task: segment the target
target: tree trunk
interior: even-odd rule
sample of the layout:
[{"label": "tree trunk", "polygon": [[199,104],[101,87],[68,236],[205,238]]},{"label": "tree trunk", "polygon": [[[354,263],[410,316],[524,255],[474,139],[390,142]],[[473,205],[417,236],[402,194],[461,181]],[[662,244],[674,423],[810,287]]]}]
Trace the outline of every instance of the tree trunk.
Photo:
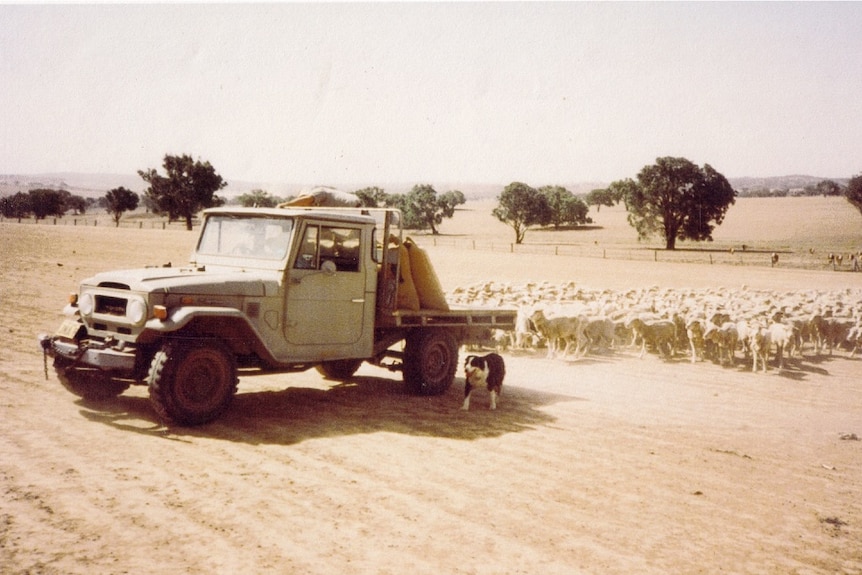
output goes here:
[{"label": "tree trunk", "polygon": [[675,250],[675,246],[676,236],[675,234],[673,235],[668,235],[666,238],[666,250]]},{"label": "tree trunk", "polygon": [[192,223],[192,217],[191,215],[187,215],[185,219],[186,221],[186,230],[191,232],[193,228]]}]

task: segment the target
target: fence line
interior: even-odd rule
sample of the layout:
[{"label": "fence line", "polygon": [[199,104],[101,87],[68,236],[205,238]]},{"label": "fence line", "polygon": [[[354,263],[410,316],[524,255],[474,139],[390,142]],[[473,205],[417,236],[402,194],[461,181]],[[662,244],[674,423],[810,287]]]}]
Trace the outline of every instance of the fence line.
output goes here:
[{"label": "fence line", "polygon": [[[49,217],[39,220],[32,217],[22,218],[10,218],[0,217],[0,223],[17,223],[27,225],[65,226],[80,227],[103,227],[131,229],[185,229],[185,220],[170,221],[166,218],[154,218],[130,220],[121,220],[118,227],[113,219],[108,217],[88,217],[83,215],[71,217]],[[200,223],[196,218],[193,222],[193,228],[198,228]]]},{"label": "fence line", "polygon": [[[851,259],[846,253],[841,263],[829,260],[826,253],[797,252],[786,249],[772,251],[764,249],[710,249],[695,249],[687,248],[672,250],[644,247],[606,246],[586,244],[519,244],[489,240],[445,238],[437,236],[411,236],[421,245],[469,250],[523,254],[636,261],[649,261],[664,263],[691,263],[725,265],[734,265],[843,271],[862,271],[862,261]],[[772,253],[778,254],[778,262],[773,264]]]},{"label": "fence line", "polygon": [[[412,236],[420,245],[482,251],[540,255],[670,263],[690,263],[792,268],[813,270],[862,271],[862,261],[847,254],[840,263],[828,260],[826,253],[797,252],[787,249],[772,251],[764,249],[730,250],[702,250],[687,248],[673,250],[645,247],[602,246],[587,244],[524,244],[478,239],[461,239],[428,235]],[[83,227],[117,227],[113,219],[82,216],[38,219],[32,218],[0,218],[0,223],[19,223],[23,225],[74,226]],[[119,229],[138,229],[185,230],[185,222],[180,220],[171,222],[166,218],[150,218],[143,220],[120,220]],[[771,255],[778,253],[778,262],[773,264]],[[197,229],[201,223],[196,218],[193,222],[193,228]]]}]

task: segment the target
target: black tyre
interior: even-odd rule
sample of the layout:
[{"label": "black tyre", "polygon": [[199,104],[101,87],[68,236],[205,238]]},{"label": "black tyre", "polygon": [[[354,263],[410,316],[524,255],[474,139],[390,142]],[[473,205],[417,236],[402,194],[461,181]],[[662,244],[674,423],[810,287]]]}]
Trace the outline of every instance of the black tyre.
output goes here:
[{"label": "black tyre", "polygon": [[325,378],[338,381],[343,381],[352,377],[364,361],[360,359],[346,359],[344,360],[336,360],[323,362],[316,367],[317,371],[322,374]]},{"label": "black tyre", "polygon": [[442,329],[434,329],[413,334],[407,338],[404,353],[403,377],[408,389],[411,393],[422,395],[439,395],[443,393],[452,385],[457,367],[459,345],[455,338],[449,331]]},{"label": "black tyre", "polygon": [[223,343],[215,340],[188,341],[174,340],[165,344],[153,357],[148,376],[149,396],[156,413],[166,422],[181,425],[198,425],[214,420],[228,408],[236,392],[238,382],[236,360]]},{"label": "black tyre", "polygon": [[130,380],[115,379],[105,372],[95,368],[75,367],[72,361],[61,357],[56,357],[53,364],[58,380],[71,393],[86,400],[99,401],[110,399],[118,396],[128,389],[131,384]]}]

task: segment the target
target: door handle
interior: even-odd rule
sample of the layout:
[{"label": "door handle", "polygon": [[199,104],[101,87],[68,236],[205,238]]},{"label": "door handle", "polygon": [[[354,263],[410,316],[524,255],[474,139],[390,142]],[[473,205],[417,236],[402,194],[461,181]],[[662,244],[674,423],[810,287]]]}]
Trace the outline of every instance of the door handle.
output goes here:
[{"label": "door handle", "polygon": [[366,299],[362,298],[355,298],[350,301],[353,303],[364,303]]}]

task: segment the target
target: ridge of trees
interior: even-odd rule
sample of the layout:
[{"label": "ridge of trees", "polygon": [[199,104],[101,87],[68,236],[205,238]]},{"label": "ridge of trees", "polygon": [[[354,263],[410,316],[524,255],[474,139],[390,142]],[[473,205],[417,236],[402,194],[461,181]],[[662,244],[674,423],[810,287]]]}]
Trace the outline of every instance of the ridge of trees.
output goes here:
[{"label": "ridge of trees", "polygon": [[[714,228],[722,223],[726,210],[740,197],[843,196],[862,213],[862,174],[850,178],[845,186],[832,178],[794,188],[767,188],[764,184],[777,178],[744,178],[749,187],[735,189],[724,176],[707,164],[700,168],[685,158],[664,157],[643,168],[636,177],[615,181],[605,188],[578,195],[557,184],[534,188],[523,182],[512,182],[501,191],[491,215],[513,228],[516,244],[522,243],[528,228],[535,226],[558,228],[592,223],[588,209],[625,203],[629,222],[641,240],[656,234],[664,237],[666,249],[674,250],[677,240],[711,241]],[[226,199],[215,194],[228,185],[209,163],[186,155],[166,155],[163,159],[164,176],[153,169],[141,170],[137,173],[149,186],[141,196],[121,186],[110,190],[102,198],[87,198],[71,194],[68,190],[40,187],[0,198],[0,215],[9,218],[35,217],[38,221],[50,216],[61,217],[68,212],[83,214],[94,207],[104,208],[118,225],[124,212],[135,210],[141,202],[154,213],[167,215],[170,220],[184,219],[188,230],[192,230],[192,218],[202,209],[226,204]],[[430,184],[416,184],[408,193],[388,193],[381,187],[366,187],[354,192],[366,207],[389,207],[401,209],[406,229],[429,230],[436,235],[444,219],[452,217],[456,208],[466,202],[465,195],[457,189],[440,194]],[[234,201],[244,206],[273,207],[286,200],[259,188],[237,197]],[[776,180],[797,182],[812,181],[811,177],[795,176]]]}]

